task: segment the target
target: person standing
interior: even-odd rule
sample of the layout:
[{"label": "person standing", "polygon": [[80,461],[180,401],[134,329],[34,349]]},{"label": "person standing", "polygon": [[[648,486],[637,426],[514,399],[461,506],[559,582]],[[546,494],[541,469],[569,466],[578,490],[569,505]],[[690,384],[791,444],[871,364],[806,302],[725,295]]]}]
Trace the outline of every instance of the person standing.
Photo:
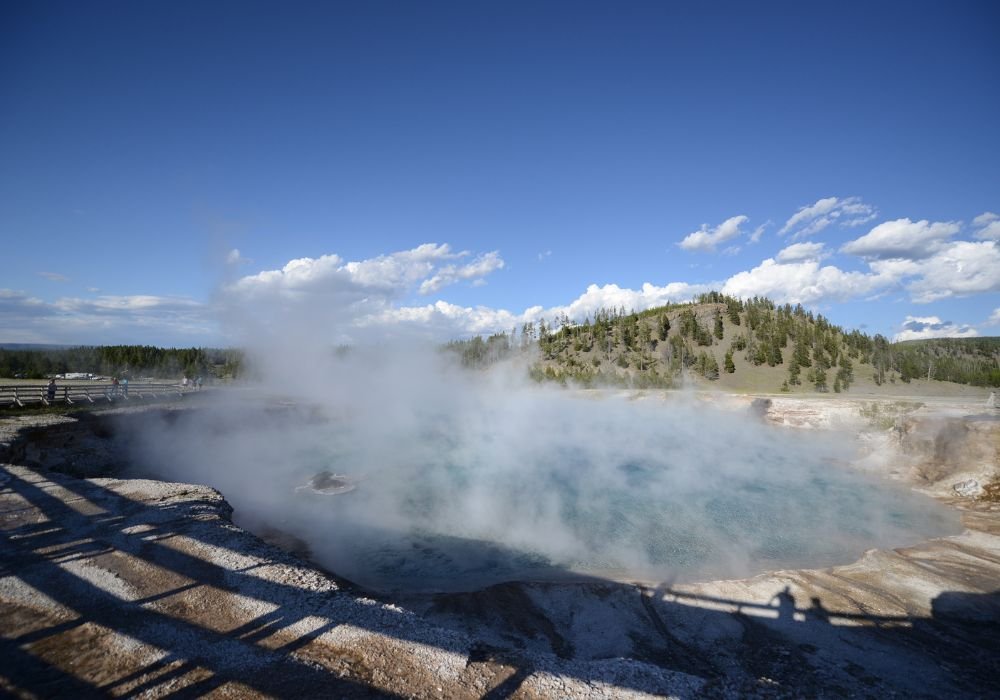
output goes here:
[{"label": "person standing", "polygon": [[49,403],[53,402],[55,398],[56,390],[56,380],[53,378],[51,378],[48,383],[47,390],[47,399]]}]

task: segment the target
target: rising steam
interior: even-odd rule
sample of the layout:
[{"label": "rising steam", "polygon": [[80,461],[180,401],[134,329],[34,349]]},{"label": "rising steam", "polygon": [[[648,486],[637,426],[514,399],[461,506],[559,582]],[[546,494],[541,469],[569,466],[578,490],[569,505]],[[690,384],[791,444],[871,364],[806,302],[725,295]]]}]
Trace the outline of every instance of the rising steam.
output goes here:
[{"label": "rising steam", "polygon": [[[901,545],[958,527],[954,518],[929,500],[867,480],[842,468],[853,456],[845,436],[771,428],[744,412],[714,408],[684,394],[635,401],[621,395],[595,395],[527,384],[523,368],[509,366],[478,373],[457,368],[439,351],[411,342],[359,347],[344,355],[307,344],[254,356],[265,380],[260,387],[222,391],[216,403],[169,422],[147,424],[134,456],[138,468],[169,478],[217,486],[235,508],[237,521],[253,528],[279,529],[305,540],[316,560],[338,574],[374,588],[422,590],[468,589],[510,579],[551,578],[580,574],[652,580],[743,575],[768,568],[847,562],[871,546]],[[356,491],[325,497],[297,489],[323,469],[358,480]]]}]

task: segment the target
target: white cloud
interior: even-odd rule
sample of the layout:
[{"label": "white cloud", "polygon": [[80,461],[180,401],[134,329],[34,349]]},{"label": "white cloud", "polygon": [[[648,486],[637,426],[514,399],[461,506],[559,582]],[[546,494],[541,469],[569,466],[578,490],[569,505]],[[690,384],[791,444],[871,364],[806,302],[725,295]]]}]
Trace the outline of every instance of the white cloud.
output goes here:
[{"label": "white cloud", "polygon": [[821,266],[818,258],[809,259],[820,249],[794,244],[780,252],[777,259],[767,259],[753,269],[735,274],[724,283],[722,291],[739,297],[766,296],[783,303],[814,303],[862,298],[904,285],[913,302],[925,303],[947,298],[1000,291],[1000,245],[991,241],[978,242],[956,241],[946,244],[928,257],[921,259],[896,258],[868,260],[868,271],[847,271],[831,265]]},{"label": "white cloud", "polygon": [[70,278],[62,274],[54,272],[38,272],[37,275],[48,280],[56,282],[65,283],[70,281]]},{"label": "white cloud", "polygon": [[362,328],[376,326],[388,327],[402,325],[416,326],[428,334],[442,339],[471,334],[486,334],[513,328],[523,322],[525,318],[524,314],[516,315],[506,310],[480,306],[474,307],[463,307],[440,300],[434,303],[421,306],[410,306],[387,308],[377,313],[358,318],[356,325]]},{"label": "white cloud", "polygon": [[939,222],[931,223],[926,220],[914,222],[907,218],[881,223],[863,236],[847,243],[841,248],[841,252],[868,258],[896,258],[917,259],[926,258],[947,245],[948,239],[958,233],[960,226],[953,222]]},{"label": "white cloud", "polygon": [[818,232],[833,224],[848,227],[861,225],[875,218],[877,212],[874,207],[864,203],[859,197],[850,197],[842,199],[835,197],[828,197],[817,200],[814,204],[801,207],[797,212],[790,217],[778,233],[782,236],[794,230],[793,239],[809,236]]},{"label": "white cloud", "polygon": [[973,223],[974,228],[979,229],[974,232],[974,237],[980,240],[987,240],[1000,241],[1000,216],[992,212],[986,212],[974,218]]},{"label": "white cloud", "polygon": [[802,223],[812,221],[832,211],[838,202],[838,197],[830,197],[820,199],[812,205],[800,207],[798,211],[789,218],[786,223],[779,231],[779,235],[783,235]]},{"label": "white cloud", "polygon": [[346,262],[336,254],[325,255],[318,258],[303,258],[291,260],[281,270],[267,270],[241,278],[225,289],[229,295],[254,298],[292,298],[336,295],[353,298],[396,298],[405,294],[415,285],[431,276],[440,262],[466,256],[468,252],[452,253],[448,245],[425,244],[415,248],[360,261]]},{"label": "white cloud", "polygon": [[908,287],[914,301],[924,303],[945,298],[1000,291],[1000,244],[992,241],[973,242],[956,241],[926,260],[920,262],[916,278]]},{"label": "white cloud", "polygon": [[542,261],[552,255],[552,251],[550,250],[545,250],[547,251],[539,252],[537,256],[539,261]]},{"label": "white cloud", "polygon": [[536,322],[542,319],[552,321],[565,315],[575,321],[582,321],[600,309],[617,308],[639,311],[673,302],[688,301],[698,294],[709,290],[713,285],[693,285],[678,282],[661,286],[645,283],[637,290],[620,287],[614,284],[589,285],[584,293],[568,304],[546,308],[542,306],[528,307],[519,313],[482,306],[464,307],[440,301],[422,306],[410,306],[386,308],[358,319],[356,325],[365,328],[407,325],[442,339],[463,335],[489,333],[510,329],[526,322]]},{"label": "white cloud", "polygon": [[758,296],[766,296],[778,303],[798,303],[809,304],[824,301],[841,301],[873,293],[893,284],[897,281],[886,274],[845,271],[833,266],[821,266],[818,259],[787,263],[781,263],[769,258],[753,269],[735,274],[726,281],[722,289],[723,293],[743,298]]},{"label": "white cloud", "polygon": [[984,324],[989,327],[993,327],[1000,326],[1000,307],[996,307],[993,311],[989,318]]},{"label": "white cloud", "polygon": [[901,327],[900,332],[893,337],[893,342],[934,338],[942,338],[949,337],[953,338],[974,337],[979,335],[975,328],[968,326],[960,326],[950,321],[943,321],[937,316],[918,317],[907,316]]},{"label": "white cloud", "polygon": [[164,297],[148,295],[133,295],[129,296],[101,296],[94,299],[66,298],[61,298],[53,302],[52,306],[60,311],[78,313],[98,314],[102,313],[164,311],[176,311],[181,312],[204,307],[201,303],[188,298],[178,297]]},{"label": "white cloud", "polygon": [[182,342],[200,345],[217,343],[219,338],[214,321],[206,305],[188,298],[144,295],[128,296],[102,296],[90,299],[64,297],[50,303],[12,290],[0,290],[0,340],[4,342],[38,342],[80,344],[146,343],[166,345]]},{"label": "white cloud", "polygon": [[758,243],[767,227],[773,223],[770,220],[756,227],[749,237],[749,243]]},{"label": "white cloud", "polygon": [[[454,252],[446,245],[428,244],[351,263],[335,255],[291,260],[281,268],[245,276],[220,290],[210,304],[187,298],[148,295],[67,297],[49,303],[12,290],[0,290],[0,342],[36,342],[214,344],[220,339],[219,322],[236,333],[226,343],[244,343],[255,337],[288,335],[286,343],[362,342],[373,335],[412,333],[434,340],[505,330],[525,322],[566,316],[579,321],[603,307],[639,310],[688,299],[712,288],[740,297],[767,296],[780,303],[818,304],[870,297],[894,290],[908,290],[911,300],[922,303],[948,298],[1000,291],[1000,244],[993,241],[948,241],[952,224],[942,224],[947,230],[923,240],[935,249],[927,257],[867,257],[860,270],[847,270],[821,263],[828,251],[821,242],[793,243],[758,265],[721,281],[694,284],[678,281],[661,286],[647,282],[636,290],[615,284],[589,285],[580,295],[562,306],[531,306],[520,311],[480,306],[459,306],[442,299],[423,305],[406,303],[420,292],[433,292],[460,280],[480,285],[488,274],[504,267],[496,250],[471,259],[469,252]],[[887,235],[877,241],[885,251],[894,239]],[[932,231],[935,225],[917,221],[919,231]],[[1000,308],[991,317],[991,323],[1000,325]]]},{"label": "white cloud", "polygon": [[689,300],[699,293],[709,291],[712,285],[694,285],[682,282],[674,282],[660,287],[647,282],[638,290],[622,288],[615,284],[606,284],[602,286],[591,284],[583,294],[565,306],[558,306],[538,314],[548,317],[564,314],[575,320],[581,320],[602,308],[623,308],[627,311],[639,311],[673,302]]},{"label": "white cloud", "polygon": [[819,260],[826,256],[824,243],[814,242],[812,243],[798,243],[787,246],[777,254],[777,261],[780,263],[787,263],[805,260]]},{"label": "white cloud", "polygon": [[730,218],[710,230],[707,224],[703,224],[698,231],[688,234],[678,245],[683,249],[691,251],[714,252],[718,245],[740,235],[740,226],[749,219],[744,215],[739,215]]},{"label": "white cloud", "polygon": [[246,276],[225,287],[219,295],[219,304],[227,324],[239,338],[256,337],[263,333],[304,333],[305,328],[318,329],[317,337],[328,342],[348,342],[396,320],[413,332],[420,318],[426,318],[428,327],[420,330],[420,335],[433,334],[434,328],[460,329],[462,322],[472,323],[473,313],[461,314],[449,307],[436,305],[400,307],[401,300],[418,293],[427,295],[457,281],[468,281],[474,286],[485,283],[485,276],[504,267],[504,262],[497,251],[485,253],[463,264],[454,261],[471,255],[466,251],[454,253],[447,244],[424,244],[413,249],[391,253],[364,260],[348,262],[336,254],[292,260],[279,270],[269,270]]},{"label": "white cloud", "polygon": [[473,280],[477,283],[484,283],[483,277],[495,271],[503,268],[505,263],[500,256],[498,251],[492,251],[477,258],[468,264],[460,266],[450,265],[440,268],[436,274],[422,282],[419,289],[420,294],[425,295],[439,290],[443,287],[460,280]]}]

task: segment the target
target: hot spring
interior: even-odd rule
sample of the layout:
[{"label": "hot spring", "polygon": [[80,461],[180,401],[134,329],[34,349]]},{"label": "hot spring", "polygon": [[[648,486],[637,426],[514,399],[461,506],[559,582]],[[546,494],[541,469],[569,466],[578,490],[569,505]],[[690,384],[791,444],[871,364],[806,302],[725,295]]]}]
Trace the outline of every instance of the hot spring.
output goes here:
[{"label": "hot spring", "polygon": [[[234,505],[236,522],[250,529],[278,529],[306,541],[314,561],[340,576],[377,591],[468,591],[509,580],[557,580],[596,577],[622,580],[673,581],[744,576],[770,569],[813,567],[851,562],[869,548],[906,546],[930,537],[960,532],[959,515],[928,498],[849,470],[854,441],[851,435],[775,428],[740,412],[716,409],[683,399],[631,401],[621,397],[584,398],[566,391],[531,390],[464,394],[461,400],[376,407],[359,402],[309,411],[291,406],[280,410],[250,403],[185,413],[169,425],[149,426],[136,456],[145,469],[170,478],[213,485]],[[321,471],[348,478],[353,489],[324,495],[302,487]]]}]

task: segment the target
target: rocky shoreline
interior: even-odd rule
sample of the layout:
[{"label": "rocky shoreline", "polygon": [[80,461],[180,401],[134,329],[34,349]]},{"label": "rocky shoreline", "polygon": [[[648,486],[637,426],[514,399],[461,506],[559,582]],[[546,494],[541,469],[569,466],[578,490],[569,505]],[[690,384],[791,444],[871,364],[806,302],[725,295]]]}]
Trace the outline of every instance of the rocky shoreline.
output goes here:
[{"label": "rocky shoreline", "polygon": [[[777,424],[820,429],[834,421],[856,427],[871,448],[858,467],[911,485],[961,510],[964,533],[894,550],[871,550],[853,564],[824,569],[777,571],[742,580],[668,586],[594,580],[574,583],[509,583],[470,593],[413,596],[388,602],[345,587],[311,565],[235,526],[223,495],[205,486],[110,477],[122,452],[104,411],[81,419],[50,415],[0,418],[0,645],[0,690],[21,697],[199,694],[349,697],[887,697],[997,697],[993,681],[1000,673],[1000,506],[982,489],[997,477],[1000,423],[961,402],[927,405],[882,401],[875,410],[847,400],[775,399],[763,410],[763,418]],[[973,481],[981,488],[956,492],[955,485]],[[747,398],[710,399],[749,404]]]}]

